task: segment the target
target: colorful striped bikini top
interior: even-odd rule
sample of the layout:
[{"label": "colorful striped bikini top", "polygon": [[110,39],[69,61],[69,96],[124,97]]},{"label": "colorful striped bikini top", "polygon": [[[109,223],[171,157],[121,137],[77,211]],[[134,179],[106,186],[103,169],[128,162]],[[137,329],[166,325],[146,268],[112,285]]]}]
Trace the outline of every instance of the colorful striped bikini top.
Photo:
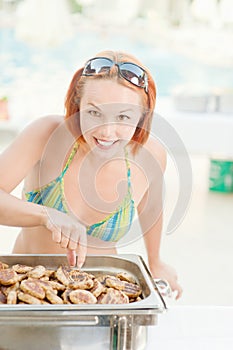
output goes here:
[{"label": "colorful striped bikini top", "polygon": [[[130,165],[127,156],[127,152],[125,149],[125,157],[127,172],[127,176],[128,188],[127,193],[122,202],[117,209],[103,220],[90,226],[87,226],[87,234],[105,241],[116,242],[128,232],[131,226],[135,212],[135,205],[132,198],[131,185],[131,176]],[[25,197],[27,201],[53,208],[54,208],[65,213],[69,212],[64,193],[64,176],[76,153],[79,145],[76,143],[73,148],[64,168],[61,173],[57,178],[45,185],[35,190],[29,192],[25,192]]]}]

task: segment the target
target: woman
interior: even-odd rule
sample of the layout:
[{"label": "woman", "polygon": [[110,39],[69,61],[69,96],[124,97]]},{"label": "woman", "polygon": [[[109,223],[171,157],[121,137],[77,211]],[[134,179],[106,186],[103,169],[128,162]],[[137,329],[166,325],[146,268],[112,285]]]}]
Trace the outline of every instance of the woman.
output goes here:
[{"label": "woman", "polygon": [[[178,283],[175,271],[161,260],[159,254],[162,225],[162,193],[163,175],[166,164],[166,152],[157,140],[149,136],[156,95],[155,85],[149,71],[134,57],[126,53],[106,51],[99,54],[90,60],[80,69],[74,75],[67,94],[65,120],[57,116],[53,116],[37,119],[24,130],[0,157],[0,224],[23,227],[14,245],[13,253],[63,253],[66,248],[70,265],[75,265],[76,251],[78,255],[77,263],[80,268],[84,262],[86,254],[116,254],[116,242],[127,236],[136,210],[138,215],[148,255],[149,266],[153,277],[168,279],[172,289],[178,291],[177,296],[181,296],[181,288]],[[24,188],[22,200],[13,197],[10,193],[24,178]]]}]

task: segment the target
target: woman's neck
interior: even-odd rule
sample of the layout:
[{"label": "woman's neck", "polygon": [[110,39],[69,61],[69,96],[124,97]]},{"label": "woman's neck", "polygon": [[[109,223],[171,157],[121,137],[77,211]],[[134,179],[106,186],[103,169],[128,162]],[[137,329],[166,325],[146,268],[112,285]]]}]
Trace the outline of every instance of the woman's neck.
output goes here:
[{"label": "woman's neck", "polygon": [[94,169],[93,170],[102,168],[104,166],[112,164],[110,163],[115,163],[116,160],[119,159],[125,158],[125,152],[123,148],[120,152],[119,152],[111,157],[103,157],[99,156],[90,149],[88,145],[84,144],[81,144],[79,148],[80,148],[80,156],[82,157],[86,164],[89,164],[90,169]]}]

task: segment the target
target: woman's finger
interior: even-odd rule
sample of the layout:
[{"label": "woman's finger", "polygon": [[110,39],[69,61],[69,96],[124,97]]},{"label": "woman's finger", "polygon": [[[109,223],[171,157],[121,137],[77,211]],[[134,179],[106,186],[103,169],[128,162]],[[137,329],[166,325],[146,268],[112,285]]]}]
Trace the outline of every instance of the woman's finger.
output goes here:
[{"label": "woman's finger", "polygon": [[172,290],[177,293],[176,294],[175,298],[176,300],[180,298],[182,296],[183,290],[181,286],[176,282],[173,287]]},{"label": "woman's finger", "polygon": [[62,235],[61,233],[61,229],[58,227],[54,225],[53,226],[51,229],[52,231],[52,238],[54,242],[59,243],[61,242]]},{"label": "woman's finger", "polygon": [[62,248],[67,248],[69,244],[69,237],[67,237],[67,236],[62,234],[60,245]]},{"label": "woman's finger", "polygon": [[75,250],[77,249],[77,242],[74,241],[70,239],[69,242],[68,246],[67,247],[68,249]]},{"label": "woman's finger", "polygon": [[182,296],[183,290],[178,284],[177,293],[176,299],[178,299]]},{"label": "woman's finger", "polygon": [[73,230],[70,236],[70,238],[68,248],[72,250],[76,250],[78,246],[79,234],[78,235],[76,230]]},{"label": "woman's finger", "polygon": [[79,239],[77,251],[78,251],[78,257],[77,266],[80,270],[83,265],[85,261],[87,252],[87,239],[86,232],[84,232],[80,235],[80,239]]},{"label": "woman's finger", "polygon": [[75,250],[67,249],[67,256],[68,264],[71,266],[75,266],[76,264],[76,254]]}]

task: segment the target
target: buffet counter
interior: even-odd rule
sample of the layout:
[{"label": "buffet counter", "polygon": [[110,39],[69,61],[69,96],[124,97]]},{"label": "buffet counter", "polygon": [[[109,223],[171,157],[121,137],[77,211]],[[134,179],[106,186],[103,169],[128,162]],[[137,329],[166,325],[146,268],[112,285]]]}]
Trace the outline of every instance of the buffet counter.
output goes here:
[{"label": "buffet counter", "polygon": [[232,330],[233,318],[233,306],[226,307],[222,306],[173,306],[168,309],[168,311],[160,316],[157,326],[152,326],[148,327],[148,340],[146,350],[227,350],[233,350],[233,334]]}]

